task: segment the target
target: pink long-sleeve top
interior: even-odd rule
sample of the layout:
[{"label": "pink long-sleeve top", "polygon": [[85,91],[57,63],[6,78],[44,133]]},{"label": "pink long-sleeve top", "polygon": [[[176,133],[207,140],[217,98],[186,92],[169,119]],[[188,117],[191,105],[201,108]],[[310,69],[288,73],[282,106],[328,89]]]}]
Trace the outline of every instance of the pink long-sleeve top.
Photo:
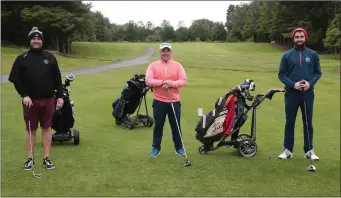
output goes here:
[{"label": "pink long-sleeve top", "polygon": [[156,61],[150,64],[147,69],[146,74],[146,85],[154,88],[153,89],[154,99],[164,102],[170,102],[167,90],[161,87],[164,80],[171,80],[172,82],[170,89],[172,100],[174,102],[180,101],[179,89],[187,84],[187,77],[184,69],[182,65],[178,62],[171,59],[166,63],[162,60]]}]

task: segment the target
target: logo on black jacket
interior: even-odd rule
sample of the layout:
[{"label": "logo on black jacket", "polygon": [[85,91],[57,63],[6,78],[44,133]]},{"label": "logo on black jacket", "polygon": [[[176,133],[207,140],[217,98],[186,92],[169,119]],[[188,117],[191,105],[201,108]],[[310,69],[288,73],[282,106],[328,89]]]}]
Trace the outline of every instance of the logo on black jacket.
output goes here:
[{"label": "logo on black jacket", "polygon": [[311,59],[308,57],[306,57],[305,60],[306,62],[310,62]]},{"label": "logo on black jacket", "polygon": [[44,61],[44,64],[49,64],[49,62],[46,58]]}]

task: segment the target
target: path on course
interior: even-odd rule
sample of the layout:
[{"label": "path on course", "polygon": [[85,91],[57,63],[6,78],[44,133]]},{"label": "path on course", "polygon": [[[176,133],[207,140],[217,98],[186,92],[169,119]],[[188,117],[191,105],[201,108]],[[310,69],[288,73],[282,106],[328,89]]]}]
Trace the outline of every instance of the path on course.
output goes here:
[{"label": "path on course", "polygon": [[[151,63],[147,59],[153,56],[154,50],[153,48],[147,48],[144,55],[128,61],[122,61],[109,65],[105,65],[93,67],[83,68],[66,71],[61,72],[62,76],[63,77],[68,74],[80,75],[84,74],[88,74],[101,72],[111,70],[117,68],[124,67],[128,67],[146,64]],[[9,74],[1,74],[1,83],[5,82],[9,82],[8,81]]]}]

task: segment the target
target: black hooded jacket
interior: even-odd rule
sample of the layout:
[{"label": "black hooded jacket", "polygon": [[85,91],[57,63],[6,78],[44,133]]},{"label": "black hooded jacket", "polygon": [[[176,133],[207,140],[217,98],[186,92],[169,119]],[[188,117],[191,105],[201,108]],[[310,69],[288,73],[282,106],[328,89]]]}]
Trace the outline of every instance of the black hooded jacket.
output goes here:
[{"label": "black hooded jacket", "polygon": [[[9,77],[9,81],[13,83],[18,93],[22,98],[28,96],[31,98],[47,98],[55,96],[60,99],[63,93],[63,87],[62,82],[61,75],[56,57],[51,53],[47,51],[43,50],[36,51],[30,50],[22,54],[17,57],[14,63],[11,71]],[[56,96],[55,93],[55,89],[57,91]]]}]

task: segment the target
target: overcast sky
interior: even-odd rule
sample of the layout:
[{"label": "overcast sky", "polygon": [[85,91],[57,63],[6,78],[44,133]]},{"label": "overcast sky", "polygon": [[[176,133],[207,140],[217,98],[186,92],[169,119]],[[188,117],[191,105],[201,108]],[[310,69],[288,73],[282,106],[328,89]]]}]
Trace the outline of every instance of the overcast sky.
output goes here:
[{"label": "overcast sky", "polygon": [[230,4],[239,4],[243,1],[169,1],[83,1],[86,2],[91,2],[93,5],[92,11],[99,11],[106,17],[110,19],[111,23],[122,24],[129,22],[129,20],[140,21],[144,22],[151,21],[155,25],[160,25],[164,19],[169,20],[176,30],[179,21],[183,20],[186,26],[189,27],[192,21],[196,19],[205,18],[214,21],[226,22],[226,13],[227,9]]}]

